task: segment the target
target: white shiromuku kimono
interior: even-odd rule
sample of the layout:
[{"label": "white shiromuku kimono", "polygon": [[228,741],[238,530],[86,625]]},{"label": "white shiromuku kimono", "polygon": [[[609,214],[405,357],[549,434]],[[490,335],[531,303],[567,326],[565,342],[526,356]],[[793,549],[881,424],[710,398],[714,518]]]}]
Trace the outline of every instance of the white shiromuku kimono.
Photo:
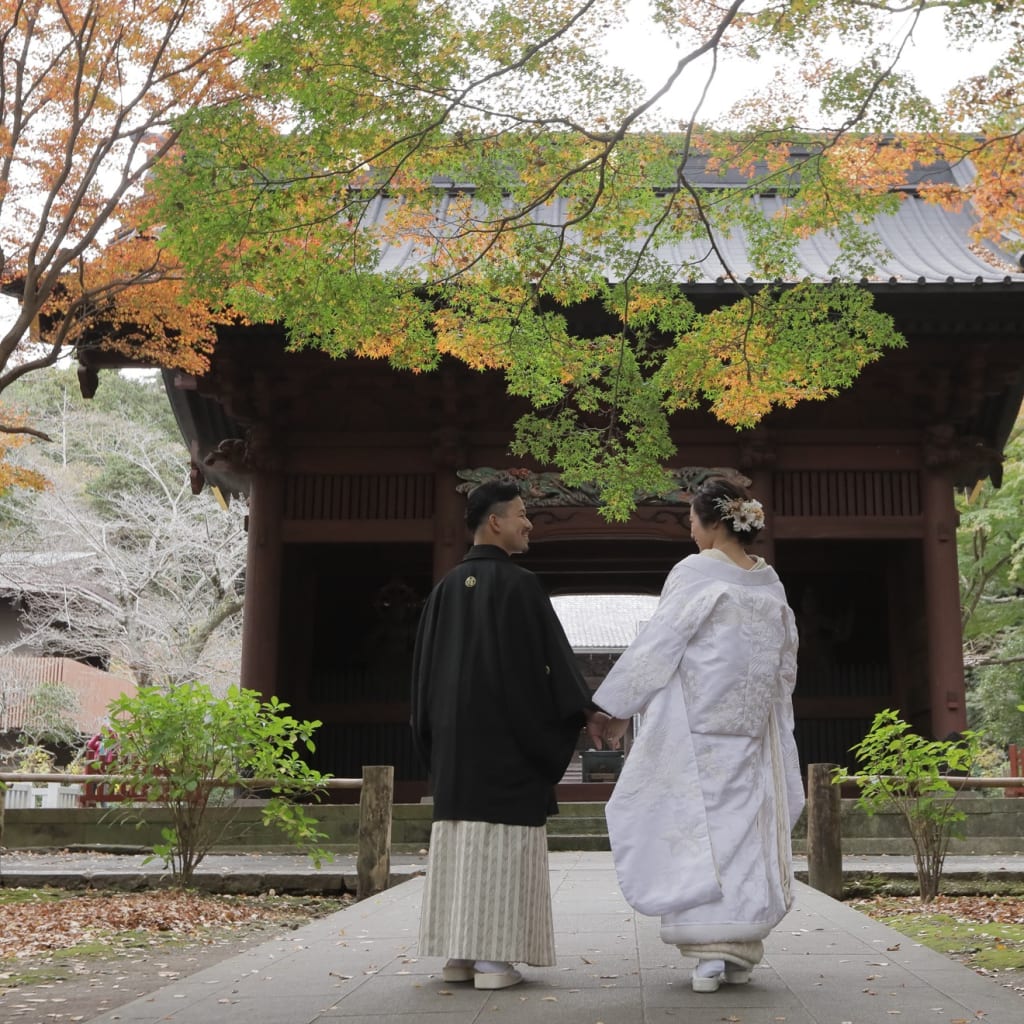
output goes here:
[{"label": "white shiromuku kimono", "polygon": [[618,881],[629,904],[642,914],[661,917],[661,938],[693,956],[717,956],[748,967],[760,960],[762,941],[791,907],[792,859],[790,833],[803,807],[804,797],[793,731],[792,695],[796,674],[797,634],[793,615],[776,572],[762,561],[753,569],[742,569],[719,552],[708,551],[682,559],[669,574],[657,610],[596,692],[595,703],[619,719],[643,714],[636,736],[606,811]]}]

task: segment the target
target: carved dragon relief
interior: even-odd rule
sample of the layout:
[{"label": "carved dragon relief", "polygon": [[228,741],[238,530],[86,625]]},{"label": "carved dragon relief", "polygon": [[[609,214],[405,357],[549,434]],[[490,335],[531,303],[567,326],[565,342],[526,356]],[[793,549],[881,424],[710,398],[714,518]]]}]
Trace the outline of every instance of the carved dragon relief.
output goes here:
[{"label": "carved dragon relief", "polygon": [[[528,508],[560,507],[597,507],[600,503],[600,494],[595,485],[587,484],[576,487],[567,486],[558,472],[535,472],[522,468],[499,469],[490,467],[457,470],[457,475],[462,482],[455,489],[461,493],[468,493],[481,483],[498,478],[509,478],[517,482],[524,501]],[[666,487],[659,492],[644,492],[637,495],[637,504],[641,506],[689,506],[694,494],[703,482],[712,477],[724,477],[748,488],[752,481],[734,469],[722,467],[679,467],[666,470]]]}]

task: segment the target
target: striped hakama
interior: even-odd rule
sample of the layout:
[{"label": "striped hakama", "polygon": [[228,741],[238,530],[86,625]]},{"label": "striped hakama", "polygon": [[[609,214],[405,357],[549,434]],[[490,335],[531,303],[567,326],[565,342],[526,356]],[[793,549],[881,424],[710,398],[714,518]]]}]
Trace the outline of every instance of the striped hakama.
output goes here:
[{"label": "striped hakama", "polygon": [[555,962],[554,938],[551,905],[546,828],[484,822],[442,820],[433,823],[420,926],[419,955],[475,960],[505,961],[551,967]]}]

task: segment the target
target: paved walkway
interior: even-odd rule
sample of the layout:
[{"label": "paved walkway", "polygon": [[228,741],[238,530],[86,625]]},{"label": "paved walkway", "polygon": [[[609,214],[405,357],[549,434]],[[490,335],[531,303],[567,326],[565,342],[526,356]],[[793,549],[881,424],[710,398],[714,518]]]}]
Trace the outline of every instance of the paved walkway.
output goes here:
[{"label": "paved walkway", "polygon": [[[196,873],[196,886],[220,892],[257,893],[273,888],[280,892],[310,893],[355,892],[357,887],[356,860],[354,855],[340,855],[315,870],[305,855],[262,852],[242,854],[208,854]],[[60,851],[31,852],[14,850],[0,853],[0,884],[8,888],[53,885],[58,887],[130,890],[151,886],[156,878],[170,879],[157,860],[146,863],[144,854]],[[1024,854],[947,856],[944,873],[948,878],[986,877],[1024,883]],[[843,864],[844,878],[877,876],[914,879],[914,861],[908,856],[881,855],[844,855]],[[425,854],[393,854],[391,868],[395,884],[426,869],[427,858]],[[552,866],[577,857],[579,853],[551,853]],[[797,855],[793,860],[798,877],[806,877],[806,858]],[[610,856],[596,852],[597,858]]]},{"label": "paved walkway", "polygon": [[[658,940],[657,921],[634,914],[622,900],[608,853],[552,853],[551,864],[558,964],[546,969],[524,968],[526,983],[492,994],[439,981],[440,960],[417,958],[416,935],[423,880],[415,875],[385,892],[95,1018],[89,1024],[411,1024],[649,1024],[653,1022],[684,1024],[962,1024],[982,1020],[989,1024],[1019,1024],[1024,1018],[1024,995],[965,968],[805,886],[798,884],[797,905],[766,943],[766,958],[747,986],[725,986],[716,993],[699,995],[689,989],[689,962]],[[949,869],[1002,871],[1019,868],[1018,858],[958,858]],[[874,862],[907,871],[907,858],[847,858],[846,865]],[[5,877],[15,862],[45,859],[6,854],[2,863]],[[410,858],[395,869],[416,873],[422,858]]]}]

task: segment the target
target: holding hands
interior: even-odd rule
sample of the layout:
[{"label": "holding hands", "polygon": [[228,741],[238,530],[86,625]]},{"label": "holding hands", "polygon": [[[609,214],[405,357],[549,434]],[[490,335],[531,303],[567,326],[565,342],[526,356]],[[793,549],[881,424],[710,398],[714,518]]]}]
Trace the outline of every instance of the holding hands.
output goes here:
[{"label": "holding hands", "polygon": [[600,710],[586,711],[586,730],[588,737],[595,749],[617,749],[629,725],[629,719],[617,719]]}]

